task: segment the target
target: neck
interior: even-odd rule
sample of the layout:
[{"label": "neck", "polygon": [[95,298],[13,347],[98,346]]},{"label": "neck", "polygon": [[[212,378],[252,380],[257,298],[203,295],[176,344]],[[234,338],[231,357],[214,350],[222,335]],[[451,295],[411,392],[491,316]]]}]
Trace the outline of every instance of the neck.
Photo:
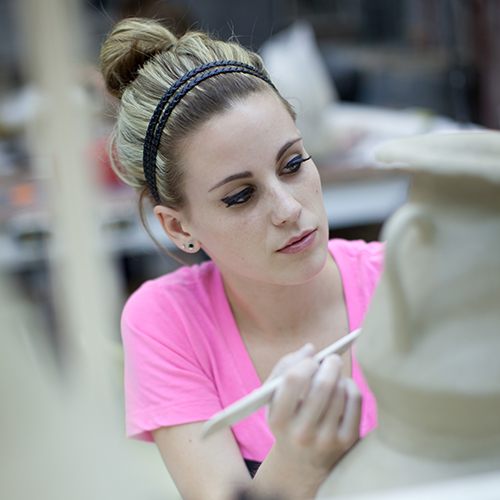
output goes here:
[{"label": "neck", "polygon": [[294,285],[281,285],[259,282],[239,277],[222,275],[226,292],[234,317],[239,329],[251,334],[264,336],[270,340],[274,339],[307,337],[308,327],[321,312],[339,300],[343,300],[343,292],[340,280],[336,279],[339,270],[330,254],[325,265],[317,276],[305,283]]}]

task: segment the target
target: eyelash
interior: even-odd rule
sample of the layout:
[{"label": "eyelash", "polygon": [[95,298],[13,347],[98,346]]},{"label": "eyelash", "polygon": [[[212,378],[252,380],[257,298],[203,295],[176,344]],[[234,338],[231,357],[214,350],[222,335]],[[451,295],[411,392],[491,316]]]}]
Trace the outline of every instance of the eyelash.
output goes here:
[{"label": "eyelash", "polygon": [[226,208],[236,204],[242,204],[248,201],[251,197],[255,189],[251,187],[247,187],[235,195],[226,197],[221,200],[222,202],[226,203]]},{"label": "eyelash", "polygon": [[295,173],[299,170],[303,162],[307,161],[312,158],[311,157],[303,158],[302,155],[296,155],[291,161],[286,164],[283,170],[288,169],[289,169],[288,172],[284,173],[284,175],[287,175]]},{"label": "eyelash", "polygon": [[[226,204],[226,209],[234,205],[240,205],[245,203],[250,200],[251,197],[255,190],[253,187],[247,187],[233,196],[229,196],[222,199],[221,201]],[[302,155],[297,155],[291,160],[286,164],[282,171],[284,175],[290,175],[294,174],[298,172],[303,162],[308,161],[312,157],[303,158]],[[287,169],[289,170],[286,172],[283,171]]]}]

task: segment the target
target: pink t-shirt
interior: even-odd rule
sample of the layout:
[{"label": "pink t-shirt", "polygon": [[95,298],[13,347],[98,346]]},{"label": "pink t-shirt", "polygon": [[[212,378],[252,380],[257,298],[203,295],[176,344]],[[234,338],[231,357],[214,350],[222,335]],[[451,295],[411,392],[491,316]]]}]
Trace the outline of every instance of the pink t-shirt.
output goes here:
[{"label": "pink t-shirt", "polygon": [[[220,272],[212,261],[181,269],[145,283],[129,298],[122,314],[122,333],[125,355],[125,387],[127,436],[152,442],[151,431],[160,427],[206,420],[222,409],[262,385],[238,331],[225,293]],[[337,263],[342,277],[349,321],[350,331],[360,326],[383,268],[383,245],[377,242],[351,241],[336,239],[329,242],[329,249]],[[236,424],[232,428],[244,459],[262,462],[273,444],[274,438],[267,424],[264,408]],[[360,429],[362,436],[376,425],[376,404],[353,355],[352,376],[364,394]]]}]

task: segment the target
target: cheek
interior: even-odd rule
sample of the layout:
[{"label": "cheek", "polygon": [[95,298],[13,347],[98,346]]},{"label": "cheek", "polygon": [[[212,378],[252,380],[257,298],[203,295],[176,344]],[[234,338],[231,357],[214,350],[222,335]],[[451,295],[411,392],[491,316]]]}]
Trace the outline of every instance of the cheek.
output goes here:
[{"label": "cheek", "polygon": [[196,231],[199,237],[206,250],[215,253],[235,252],[242,253],[257,241],[261,241],[262,238],[257,237],[261,231],[262,225],[261,217],[254,214],[214,214],[210,215],[205,213],[203,218],[197,225]]},{"label": "cheek", "polygon": [[249,254],[255,255],[259,251],[256,247],[261,246],[265,238],[263,234],[262,223],[261,217],[254,215],[241,216],[232,218],[224,223],[224,241],[227,242],[227,248],[230,248],[232,253],[239,255],[238,260],[246,260]]},{"label": "cheek", "polygon": [[236,228],[240,228],[246,233],[251,233],[258,232],[262,227],[264,217],[262,213],[256,211],[249,214],[236,221]]},{"label": "cheek", "polygon": [[322,193],[322,186],[320,178],[318,174],[314,183],[314,194],[316,199],[323,205],[324,205]]},{"label": "cheek", "polygon": [[226,221],[225,228],[227,247],[230,251],[234,260],[249,263],[255,259],[261,252],[264,247],[266,239],[265,230],[263,226],[263,219],[261,214],[241,214],[241,216],[232,218],[232,221]]},{"label": "cheek", "polygon": [[306,182],[299,186],[299,196],[302,196],[302,199],[307,200],[307,203],[317,204],[319,203],[323,203],[322,194],[322,189],[321,182],[318,175],[311,175]]}]

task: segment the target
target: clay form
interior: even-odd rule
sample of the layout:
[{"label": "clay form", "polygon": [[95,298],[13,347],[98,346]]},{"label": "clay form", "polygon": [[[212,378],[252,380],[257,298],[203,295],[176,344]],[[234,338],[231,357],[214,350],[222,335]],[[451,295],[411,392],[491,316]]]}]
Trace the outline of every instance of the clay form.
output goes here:
[{"label": "clay form", "polygon": [[459,478],[450,479],[388,490],[337,497],[334,500],[381,500],[498,500],[500,489],[500,472],[471,475]]},{"label": "clay form", "polygon": [[[206,422],[202,428],[201,437],[205,438],[219,430],[230,426],[250,415],[271,401],[274,391],[283,383],[284,377],[280,376],[266,383],[262,386],[219,412]],[[360,329],[353,331],[319,352],[314,357],[319,363],[327,356],[331,354],[341,354],[347,350],[356,340],[360,333]]]},{"label": "clay form", "polygon": [[392,167],[411,171],[412,181],[408,203],[395,213],[384,227],[383,238],[387,241],[385,270],[363,325],[363,333],[356,347],[356,355],[378,404],[379,426],[359,443],[335,468],[318,493],[319,498],[404,486],[500,469],[500,132],[483,131],[425,135],[391,141],[380,148],[375,156]]}]

